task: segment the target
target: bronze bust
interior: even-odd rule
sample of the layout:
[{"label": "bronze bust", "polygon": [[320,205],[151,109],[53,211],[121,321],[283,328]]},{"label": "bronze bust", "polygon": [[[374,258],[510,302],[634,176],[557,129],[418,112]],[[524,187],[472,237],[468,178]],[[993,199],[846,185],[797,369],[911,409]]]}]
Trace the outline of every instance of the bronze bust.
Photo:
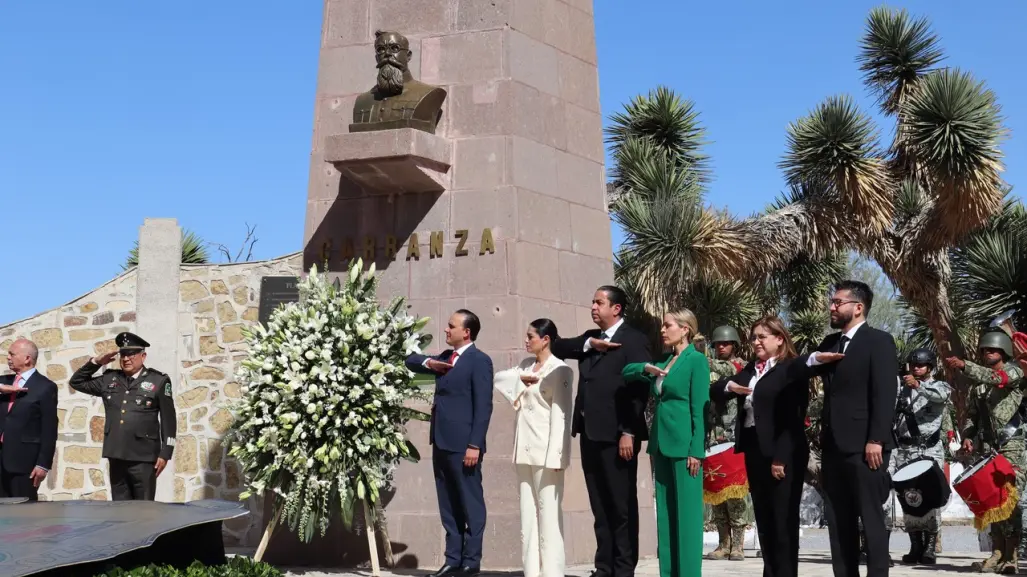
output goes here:
[{"label": "bronze bust", "polygon": [[434,134],[442,113],[441,108],[447,94],[443,88],[428,85],[414,80],[409,70],[409,62],[412,55],[407,38],[397,32],[376,31],[374,43],[378,73],[376,86],[356,99],[353,112],[353,123],[349,127],[350,132],[364,132],[403,128],[412,128]]}]

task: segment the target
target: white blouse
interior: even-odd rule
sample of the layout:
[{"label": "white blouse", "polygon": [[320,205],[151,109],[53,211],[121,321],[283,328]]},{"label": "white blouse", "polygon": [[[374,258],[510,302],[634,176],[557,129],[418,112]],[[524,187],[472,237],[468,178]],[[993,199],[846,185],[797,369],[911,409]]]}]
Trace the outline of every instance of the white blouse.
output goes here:
[{"label": "white blouse", "polygon": [[744,401],[745,419],[744,417],[743,427],[755,427],[755,417],[752,403],[755,390],[758,382],[776,363],[776,358],[770,358],[764,365],[761,370],[755,372],[748,385],[752,392],[745,397]]}]

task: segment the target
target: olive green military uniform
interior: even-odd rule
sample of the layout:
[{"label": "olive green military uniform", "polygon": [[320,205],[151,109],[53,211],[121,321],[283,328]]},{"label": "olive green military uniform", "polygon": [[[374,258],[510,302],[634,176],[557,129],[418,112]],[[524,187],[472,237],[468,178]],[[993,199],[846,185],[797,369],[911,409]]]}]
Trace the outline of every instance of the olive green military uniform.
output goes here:
[{"label": "olive green military uniform", "polygon": [[[706,556],[710,559],[728,559],[737,560],[744,559],[743,546],[746,523],[745,516],[747,507],[745,499],[729,499],[712,507],[712,516],[720,537],[719,546]],[[735,433],[737,413],[737,403],[731,402],[724,404],[711,402],[708,406],[707,421],[707,449],[717,444],[735,442]],[[728,360],[710,359],[710,383],[724,378],[734,376],[746,365],[741,359],[732,358]],[[715,344],[722,341],[734,343],[736,351],[740,346],[740,340],[735,330],[730,327],[719,327],[713,331],[711,341]]]},{"label": "olive green military uniform", "polygon": [[[967,408],[968,424],[962,435],[963,439],[971,439],[977,456],[994,449],[1002,455],[1014,466],[1017,490],[1022,494],[1025,486],[1027,463],[1025,457],[1025,437],[1021,426],[1009,427],[1020,406],[1023,396],[1023,372],[1015,363],[1007,362],[998,367],[988,368],[965,360],[963,372],[972,383]],[[992,556],[984,562],[975,564],[975,568],[984,571],[996,571],[1013,574],[1017,568],[1019,542],[1022,535],[1022,510],[1018,504],[1008,519],[991,524],[990,533],[993,546]],[[982,345],[991,348],[1000,348],[984,343],[989,336],[997,333],[985,333],[981,338]],[[1012,356],[1011,340],[1008,347],[1001,347],[1007,354],[1007,359]],[[1001,333],[1008,340],[1008,336]]]},{"label": "olive green military uniform", "polygon": [[154,500],[156,488],[155,464],[159,458],[169,462],[172,457],[175,443],[177,422],[171,381],[167,374],[143,366],[135,376],[127,375],[120,369],[108,370],[95,379],[91,376],[101,367],[90,360],[74,373],[70,380],[70,386],[77,391],[102,398],[105,409],[103,456],[109,460],[112,499],[116,501],[127,500]]}]

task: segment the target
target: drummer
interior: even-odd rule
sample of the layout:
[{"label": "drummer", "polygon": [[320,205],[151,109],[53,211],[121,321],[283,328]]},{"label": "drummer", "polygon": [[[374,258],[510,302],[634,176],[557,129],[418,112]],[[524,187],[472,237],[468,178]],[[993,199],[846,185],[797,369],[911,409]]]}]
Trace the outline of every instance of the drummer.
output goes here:
[{"label": "drummer", "polygon": [[[932,378],[937,364],[935,353],[927,348],[918,348],[911,352],[907,359],[908,372],[902,376],[899,388],[894,431],[897,445],[891,456],[889,469],[892,474],[905,464],[922,456],[930,457],[942,468],[945,463],[944,445],[947,441],[942,431],[944,418],[952,389],[948,383]],[[911,545],[910,552],[902,557],[903,563],[932,565],[936,563],[936,544],[941,523],[941,509],[933,509],[924,516],[904,515],[904,530],[909,536]]]},{"label": "drummer", "polygon": [[[706,559],[744,561],[743,545],[746,525],[746,500],[735,498],[712,506],[713,519],[719,533],[719,542],[717,548],[706,556]],[[737,356],[741,347],[741,341],[735,328],[728,326],[718,326],[712,333],[711,338],[714,348],[715,358],[710,359],[711,382],[733,376],[747,364]],[[714,445],[735,442],[735,434],[737,407],[735,402],[721,403],[710,402],[709,409],[708,428],[710,432],[707,444],[707,449]]]},{"label": "drummer", "polygon": [[[982,365],[954,357],[945,358],[945,364],[952,370],[962,371],[972,384],[967,405],[967,425],[962,434],[962,449],[964,453],[979,456],[993,450],[1003,455],[1015,469],[1017,490],[1022,494],[1025,486],[1024,470],[1027,466],[1025,455],[1025,441],[1019,409],[1023,396],[1024,372],[1013,360],[1013,347],[1011,338],[1002,330],[989,330],[981,334],[978,347]],[[1008,519],[991,524],[992,555],[982,563],[976,561],[973,566],[982,572],[1017,573],[1019,543],[1022,536],[1022,510],[1018,505]]]}]

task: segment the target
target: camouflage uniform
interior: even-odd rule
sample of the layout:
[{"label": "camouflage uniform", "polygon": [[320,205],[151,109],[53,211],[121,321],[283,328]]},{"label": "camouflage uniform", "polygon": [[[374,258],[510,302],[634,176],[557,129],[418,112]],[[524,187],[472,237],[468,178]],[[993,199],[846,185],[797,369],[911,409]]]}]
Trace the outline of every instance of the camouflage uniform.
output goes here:
[{"label": "camouflage uniform", "polygon": [[[707,420],[711,422],[710,433],[708,437],[707,448],[720,443],[735,442],[735,426],[737,414],[737,403],[730,402],[725,406],[718,406],[714,403],[709,403],[709,412]],[[713,506],[713,519],[717,525],[723,524],[733,528],[746,526],[745,517],[746,505],[744,499],[730,499],[719,505]],[[711,360],[711,382],[737,374],[744,365],[738,358],[729,361]]]},{"label": "camouflage uniform", "polygon": [[[1026,477],[1025,440],[1022,428],[1018,427],[1003,445],[998,437],[1018,411],[1023,397],[1023,372],[1015,363],[1007,362],[998,369],[990,369],[965,360],[964,374],[973,383],[967,408],[968,424],[962,435],[962,439],[972,439],[975,452],[978,456],[993,449],[1004,456],[1014,467],[1018,492],[1023,495]],[[990,532],[993,548],[992,557],[975,567],[983,571],[998,569],[1003,572],[1015,571],[1018,556],[1017,551],[1022,533],[1022,510],[1018,504],[1009,518],[991,525]]]},{"label": "camouflage uniform", "polygon": [[[917,389],[912,389],[901,382],[898,395],[901,405],[908,403],[908,408],[914,419],[919,435],[915,438],[911,432],[906,417],[900,417],[894,431],[897,445],[890,455],[889,472],[893,475],[897,469],[907,463],[922,456],[931,457],[939,466],[944,467],[946,435],[943,430],[943,423],[952,389],[947,382],[935,380],[931,375],[921,381]],[[904,530],[910,537],[911,551],[902,557],[904,562],[934,564],[936,557],[936,542],[941,523],[941,512],[940,507],[921,517],[903,514]],[[934,368],[934,354],[924,351],[930,358],[930,367]],[[896,495],[901,500],[903,495]]]},{"label": "camouflage uniform", "polygon": [[[742,560],[744,556],[742,547],[746,525],[745,515],[747,507],[744,499],[729,499],[722,503],[712,506],[712,517],[719,534],[719,546],[706,557],[715,560],[721,559]],[[735,442],[735,432],[737,413],[737,403],[729,402],[724,405],[710,402],[706,418],[708,434],[706,444],[707,448],[720,443]],[[710,382],[736,375],[746,364],[736,357],[728,360],[710,359]],[[726,327],[719,327],[712,333],[712,342],[733,342],[737,351],[740,345],[736,330]]]}]

